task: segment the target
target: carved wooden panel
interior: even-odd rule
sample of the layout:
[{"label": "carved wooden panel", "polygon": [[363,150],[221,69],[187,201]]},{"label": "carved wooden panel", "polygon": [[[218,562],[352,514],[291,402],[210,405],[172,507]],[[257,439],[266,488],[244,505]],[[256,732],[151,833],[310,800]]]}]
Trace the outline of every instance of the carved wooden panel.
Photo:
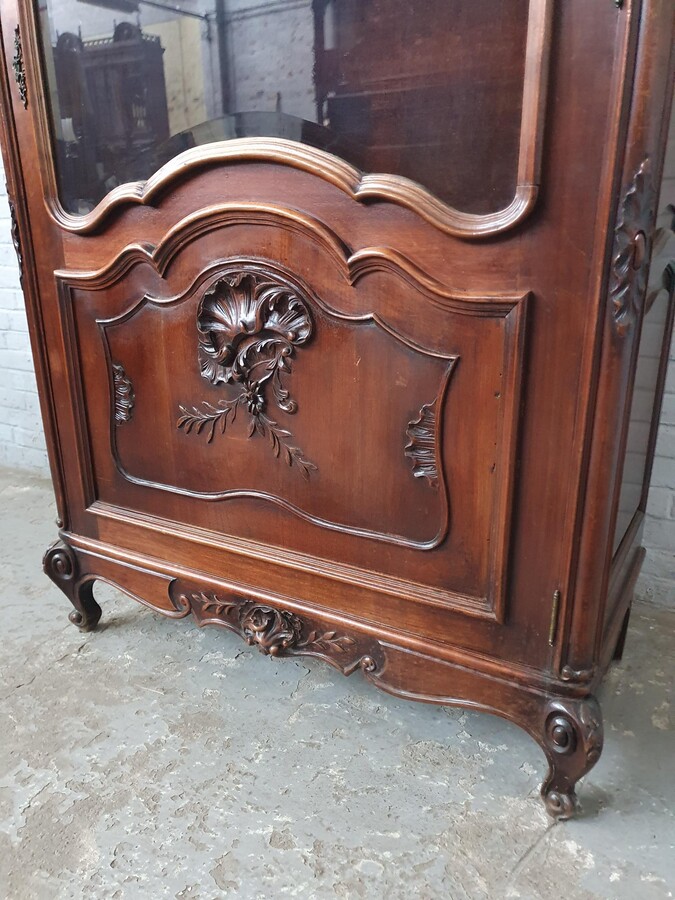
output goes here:
[{"label": "carved wooden panel", "polygon": [[[298,213],[272,207],[222,205],[184,219],[157,247],[131,246],[101,273],[60,275],[66,316],[72,317],[73,359],[79,359],[78,379],[90,427],[84,452],[92,459],[92,504],[144,509],[162,519],[190,522],[250,551],[264,554],[263,543],[283,548],[286,564],[301,567],[316,553],[316,529],[323,531],[321,556],[342,566],[341,575],[357,582],[375,565],[384,591],[405,591],[410,598],[500,617],[503,613],[524,321],[525,297],[470,297],[453,294],[394,251],[370,247],[351,254],[340,239],[322,224]],[[98,370],[119,364],[133,387],[133,418],[122,426],[115,416],[120,397],[101,395]]]}]

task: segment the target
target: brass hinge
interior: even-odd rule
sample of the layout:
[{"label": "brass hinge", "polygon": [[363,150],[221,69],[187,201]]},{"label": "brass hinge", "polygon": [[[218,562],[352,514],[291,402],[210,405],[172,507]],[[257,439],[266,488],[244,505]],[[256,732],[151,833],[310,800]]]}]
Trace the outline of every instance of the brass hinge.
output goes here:
[{"label": "brass hinge", "polygon": [[548,641],[550,646],[554,645],[556,640],[561,599],[561,590],[556,590],[553,595],[551,616]]}]

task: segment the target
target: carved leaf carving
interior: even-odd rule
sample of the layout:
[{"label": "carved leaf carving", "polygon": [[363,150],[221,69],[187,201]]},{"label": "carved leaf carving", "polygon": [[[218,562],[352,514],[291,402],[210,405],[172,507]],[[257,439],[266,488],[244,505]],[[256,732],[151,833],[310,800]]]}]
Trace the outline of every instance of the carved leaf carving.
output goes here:
[{"label": "carved leaf carving", "polygon": [[23,287],[24,279],[24,274],[23,255],[18,221],[15,204],[9,194],[9,189],[7,181],[5,181],[6,192],[8,197],[8,203],[10,212],[11,224],[11,233],[12,241],[17,258],[19,270],[19,277],[21,286]]},{"label": "carved leaf carving", "polygon": [[657,191],[653,178],[650,161],[647,157],[640,165],[622,202],[615,230],[614,246],[610,282],[610,295],[613,306],[613,315],[616,332],[622,336],[630,330],[638,315],[645,296],[652,247],[654,213],[657,200]]},{"label": "carved leaf carving", "polygon": [[117,424],[123,424],[129,421],[132,416],[135,403],[135,396],[131,382],[121,364],[113,364],[112,368],[113,374],[115,405],[115,420]]},{"label": "carved leaf carving", "polygon": [[28,97],[27,80],[24,61],[22,42],[20,27],[17,25],[15,29],[14,38],[14,55],[12,64],[15,80],[17,84],[21,101],[25,109],[28,107]]},{"label": "carved leaf carving", "polygon": [[413,461],[413,475],[418,478],[426,478],[432,487],[439,488],[439,479],[436,449],[436,437],[437,419],[436,412],[437,400],[430,404],[425,405],[421,408],[419,417],[408,425],[406,432],[409,442],[405,448],[405,455]]},{"label": "carved leaf carving", "polygon": [[264,655],[277,656],[289,653],[308,654],[319,656],[336,665],[347,674],[360,667],[364,672],[373,672],[377,666],[371,656],[363,655],[356,639],[332,630],[322,632],[314,628],[306,633],[304,621],[294,613],[235,596],[223,598],[212,592],[192,591],[179,594],[175,603],[181,611],[191,609],[199,621],[211,622],[215,620],[240,634],[249,645],[256,646]]},{"label": "carved leaf carving", "polygon": [[213,593],[199,592],[192,595],[191,599],[195,602],[199,602],[205,612],[218,616],[228,615],[235,608],[240,605],[236,600],[222,599]]},{"label": "carved leaf carving", "polygon": [[238,408],[244,407],[249,415],[248,438],[257,434],[268,440],[275,456],[284,460],[289,467],[295,466],[306,480],[317,467],[305,457],[299,448],[290,443],[291,433],[265,412],[270,400],[284,413],[297,413],[297,405],[282,381],[282,373],[290,374],[292,356],[296,348],[310,339],[313,326],[307,302],[290,286],[265,273],[246,270],[221,278],[202,296],[197,317],[199,344],[198,355],[201,375],[213,384],[238,385],[240,390],[234,397],[221,399],[217,405],[204,401],[200,408],[180,406],[177,427],[187,433],[206,434],[208,443],[212,442],[217,430],[224,434],[227,427],[235,422]]}]

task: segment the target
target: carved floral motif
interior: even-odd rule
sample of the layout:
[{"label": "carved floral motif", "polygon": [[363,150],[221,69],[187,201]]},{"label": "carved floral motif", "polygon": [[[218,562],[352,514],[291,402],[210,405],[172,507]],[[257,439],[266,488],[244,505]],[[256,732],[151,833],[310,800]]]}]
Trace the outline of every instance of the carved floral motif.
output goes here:
[{"label": "carved floral motif", "polygon": [[651,253],[654,214],[657,198],[657,191],[653,178],[650,159],[646,158],[640,166],[622,202],[615,231],[610,282],[610,295],[613,306],[613,315],[616,332],[621,336],[625,335],[632,327],[639,313],[646,291]]},{"label": "carved floral motif", "polygon": [[266,413],[271,398],[281,412],[295,414],[298,407],[284,384],[282,376],[291,372],[291,358],[296,348],[307,342],[312,334],[312,322],[307,302],[290,286],[266,273],[247,270],[220,278],[204,295],[199,306],[197,321],[199,340],[198,357],[202,376],[213,384],[238,385],[240,390],[234,397],[221,399],[216,405],[203,401],[201,408],[181,406],[177,427],[187,433],[207,434],[207,443],[211,443],[218,428],[223,435],[228,425],[234,424],[239,409],[243,408],[249,416],[248,437],[257,434],[268,439],[276,457],[284,459],[289,466],[296,466],[306,480],[317,466],[305,459],[301,450],[288,442],[291,434]]},{"label": "carved floral motif", "polygon": [[436,453],[436,434],[437,420],[436,411],[437,401],[433,403],[425,405],[421,408],[419,417],[408,425],[406,432],[409,442],[405,448],[405,455],[412,460],[414,477],[427,479],[432,487],[439,488],[439,478]]},{"label": "carved floral motif", "polygon": [[117,424],[123,424],[131,420],[135,403],[135,396],[131,382],[121,364],[113,364],[112,368],[113,372],[114,391],[115,399],[115,420]]},{"label": "carved floral motif", "polygon": [[313,628],[309,629],[300,617],[293,613],[262,604],[257,601],[234,597],[223,598],[214,593],[196,591],[179,594],[175,605],[182,610],[191,609],[199,621],[217,622],[236,632],[251,646],[255,646],[265,655],[278,656],[290,653],[307,654],[322,657],[348,674],[359,668],[366,672],[373,672],[377,666],[371,657],[362,654],[356,640],[346,635],[340,635],[333,631],[323,631]]},{"label": "carved floral motif", "polygon": [[20,27],[17,25],[15,29],[14,40],[14,55],[12,64],[15,80],[18,86],[19,95],[25,109],[28,105],[27,81],[23,55],[22,41]]}]

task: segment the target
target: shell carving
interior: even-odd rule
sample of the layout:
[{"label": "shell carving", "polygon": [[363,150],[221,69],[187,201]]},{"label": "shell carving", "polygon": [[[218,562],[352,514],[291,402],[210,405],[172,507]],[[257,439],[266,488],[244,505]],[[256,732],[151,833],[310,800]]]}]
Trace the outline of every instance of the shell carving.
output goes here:
[{"label": "shell carving", "polygon": [[218,430],[222,433],[235,422],[239,409],[244,408],[249,417],[248,436],[258,434],[268,440],[276,456],[297,468],[307,480],[316,466],[304,458],[302,451],[290,443],[291,433],[279,425],[267,412],[272,403],[284,413],[295,414],[298,407],[284,384],[283,376],[291,373],[291,360],[296,348],[306,343],[312,335],[313,325],[307,302],[292,285],[264,272],[246,269],[224,276],[208,289],[200,301],[197,317],[198,357],[201,375],[213,385],[239,385],[239,392],[233,397],[222,398],[217,404],[203,402],[200,408],[181,406],[177,427],[187,433],[206,433],[209,444]]},{"label": "shell carving", "polygon": [[312,324],[307,305],[288,287],[247,271],[218,281],[203,297],[198,311],[199,357],[202,376],[215,384],[255,382],[260,385],[284,371],[290,372],[289,358],[295,347],[304,344],[312,334]]}]

